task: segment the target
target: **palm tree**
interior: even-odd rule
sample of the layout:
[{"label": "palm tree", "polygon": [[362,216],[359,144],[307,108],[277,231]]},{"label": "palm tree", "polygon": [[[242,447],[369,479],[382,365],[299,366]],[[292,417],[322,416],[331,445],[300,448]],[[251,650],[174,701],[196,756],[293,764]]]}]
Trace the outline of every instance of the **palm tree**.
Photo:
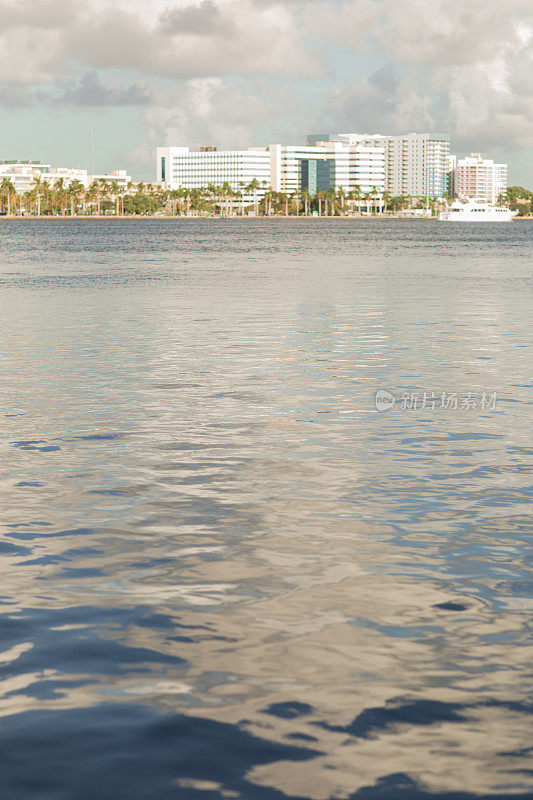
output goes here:
[{"label": "palm tree", "polygon": [[[315,196],[317,200],[318,204],[318,215],[322,217],[322,201],[323,193],[321,189],[317,188]],[[326,206],[326,211],[327,209],[327,204]]]},{"label": "palm tree", "polygon": [[379,197],[379,193],[376,187],[374,186],[371,191],[370,195],[371,201],[371,208],[372,214],[378,213],[377,210],[378,206],[377,202]]},{"label": "palm tree", "polygon": [[24,203],[21,202],[21,214],[23,209],[31,214],[31,208],[33,200],[32,190],[24,192],[23,197]]},{"label": "palm tree", "polygon": [[273,191],[272,187],[263,182],[265,187],[265,211],[267,216],[271,216],[273,209],[273,204],[275,209],[275,205],[278,198],[277,193]]},{"label": "palm tree", "polygon": [[359,186],[355,185],[348,195],[351,204],[352,212],[354,214],[354,205],[357,205],[358,209],[358,213],[360,214],[360,203],[362,196],[361,190]]},{"label": "palm tree", "polygon": [[297,190],[291,195],[291,199],[294,201],[296,213],[296,216],[299,216],[300,208],[300,196],[298,191]]},{"label": "palm tree", "polygon": [[270,216],[272,211],[272,206],[273,192],[272,187],[263,182],[264,188],[264,192],[265,212],[266,216]]},{"label": "palm tree", "polygon": [[84,192],[84,187],[82,183],[77,180],[73,180],[70,184],[67,191],[70,199],[70,212],[71,216],[77,215],[77,207]]},{"label": "palm tree", "polygon": [[64,184],[64,178],[60,178],[51,185],[51,186],[47,184],[47,194],[49,195],[50,203],[52,210],[59,213],[63,216],[65,216],[67,204],[67,190]]},{"label": "palm tree", "polygon": [[94,204],[97,200],[99,191],[97,182],[93,181],[86,191],[85,196],[86,203],[90,206],[91,214],[93,213],[94,209]]},{"label": "palm tree", "polygon": [[257,217],[258,215],[258,206],[257,191],[260,186],[259,181],[255,178],[247,185],[247,191],[253,193],[254,199],[254,212]]},{"label": "palm tree", "polygon": [[185,200],[186,206],[186,216],[188,217],[190,216],[191,206],[191,190],[187,189],[183,189],[183,196]]},{"label": "palm tree", "polygon": [[308,216],[309,205],[310,199],[310,195],[308,189],[304,189],[302,192],[302,196],[304,203],[304,212],[305,216]]},{"label": "palm tree", "polygon": [[4,177],[0,186],[0,196],[3,200],[5,199],[7,207],[7,215],[10,216],[11,214],[11,206],[12,202],[16,200],[17,194],[14,186],[9,178]]},{"label": "palm tree", "polygon": [[109,190],[111,197],[115,202],[115,213],[118,217],[120,213],[120,206],[121,188],[117,181],[112,181],[109,186]]},{"label": "palm tree", "polygon": [[33,180],[34,185],[31,193],[33,197],[31,199],[36,199],[37,209],[37,216],[40,217],[41,215],[41,193],[42,185],[40,176],[36,176]]},{"label": "palm tree", "polygon": [[344,216],[345,208],[345,193],[343,187],[339,187],[338,192],[337,190],[337,195],[340,207],[340,210],[341,216]]},{"label": "palm tree", "polygon": [[245,182],[240,182],[239,185],[239,192],[241,200],[241,216],[245,216],[245,193],[246,187],[244,183]]},{"label": "palm tree", "polygon": [[224,202],[224,206],[225,216],[228,217],[230,216],[230,211],[231,203],[233,195],[233,191],[228,181],[225,181],[221,187],[222,197]]},{"label": "palm tree", "polygon": [[329,188],[326,192],[326,217],[328,214],[328,204],[328,199],[330,203],[331,215],[335,215],[335,205],[336,193],[334,188]]}]

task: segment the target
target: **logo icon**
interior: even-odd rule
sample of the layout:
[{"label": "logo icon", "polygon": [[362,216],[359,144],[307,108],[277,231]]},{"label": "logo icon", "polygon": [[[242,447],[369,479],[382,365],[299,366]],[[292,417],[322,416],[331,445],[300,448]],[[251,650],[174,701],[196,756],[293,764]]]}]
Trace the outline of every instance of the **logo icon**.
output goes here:
[{"label": "logo icon", "polygon": [[377,410],[381,412],[389,410],[393,408],[395,404],[395,396],[389,392],[385,390],[377,390],[375,397],[375,405]]}]

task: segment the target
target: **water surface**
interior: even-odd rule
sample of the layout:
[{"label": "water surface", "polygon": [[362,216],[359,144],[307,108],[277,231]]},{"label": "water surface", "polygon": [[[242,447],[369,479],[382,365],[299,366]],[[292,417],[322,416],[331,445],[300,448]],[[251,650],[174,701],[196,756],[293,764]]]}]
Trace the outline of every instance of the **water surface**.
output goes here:
[{"label": "water surface", "polygon": [[[531,356],[530,351],[532,225],[298,219],[288,220],[4,221],[0,222],[0,319],[2,376],[0,658],[0,795],[3,800],[210,800],[214,798],[408,800],[533,797],[531,676],[532,538]],[[374,392],[384,389],[398,398],[392,411],[377,411]]]}]

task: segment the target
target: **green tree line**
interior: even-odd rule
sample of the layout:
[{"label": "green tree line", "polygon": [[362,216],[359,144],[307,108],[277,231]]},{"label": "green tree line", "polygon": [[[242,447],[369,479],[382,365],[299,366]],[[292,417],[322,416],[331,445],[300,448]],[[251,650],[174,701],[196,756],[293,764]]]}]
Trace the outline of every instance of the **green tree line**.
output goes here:
[{"label": "green tree line", "polygon": [[[35,178],[31,190],[19,194],[10,180],[5,176],[0,183],[0,212],[9,215],[55,216],[116,216],[127,215],[226,216],[244,215],[289,216],[340,216],[364,214],[376,215],[395,214],[404,210],[428,207],[434,215],[443,206],[436,198],[414,197],[406,195],[394,196],[374,189],[364,193],[357,187],[347,193],[340,189],[318,189],[313,195],[306,190],[291,193],[278,192],[256,180],[235,190],[227,183],[217,186],[210,184],[204,188],[171,190],[152,183],[129,184],[126,188],[118,183],[101,180],[95,181],[87,188],[77,180],[67,184],[62,178],[51,184],[41,177]],[[524,215],[531,214],[533,193],[521,187],[511,187],[500,200]]]},{"label": "green tree line", "polygon": [[408,196],[392,197],[375,189],[365,193],[357,187],[347,193],[340,189],[318,189],[313,195],[306,190],[290,193],[276,191],[255,179],[247,185],[241,184],[237,191],[227,183],[217,186],[210,184],[203,188],[170,190],[151,183],[130,184],[127,188],[115,182],[95,181],[87,189],[77,180],[67,184],[62,178],[51,184],[42,178],[36,178],[30,191],[19,194],[10,179],[5,176],[0,184],[0,210],[7,215],[56,216],[126,215],[229,216],[253,214],[260,215],[308,215],[331,216],[363,213],[372,214],[385,214],[412,207],[423,201]]},{"label": "green tree line", "polygon": [[533,192],[521,186],[514,186],[508,188],[501,198],[502,201],[512,209],[518,211],[518,216],[528,216],[532,214],[533,210]]}]

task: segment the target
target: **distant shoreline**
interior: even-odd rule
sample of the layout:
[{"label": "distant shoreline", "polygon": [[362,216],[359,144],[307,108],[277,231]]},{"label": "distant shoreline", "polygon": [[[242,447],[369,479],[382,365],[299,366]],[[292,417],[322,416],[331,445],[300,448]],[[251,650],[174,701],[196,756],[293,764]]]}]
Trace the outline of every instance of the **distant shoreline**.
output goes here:
[{"label": "distant shoreline", "polygon": [[[404,222],[422,221],[427,222],[439,221],[437,217],[387,215],[361,216],[334,216],[290,215],[254,216],[244,216],[238,215],[226,217],[217,215],[201,216],[169,215],[156,216],[152,215],[125,215],[67,215],[63,216],[41,215],[0,215],[0,221],[46,221],[69,222],[78,220],[95,221],[104,221],[117,222],[123,220],[145,221],[150,220],[154,221],[177,220],[189,221],[208,220],[240,221],[291,220],[306,220],[310,221],[339,220],[350,222],[358,222],[398,220]],[[533,221],[533,215],[526,217],[514,217],[512,221]]]}]

